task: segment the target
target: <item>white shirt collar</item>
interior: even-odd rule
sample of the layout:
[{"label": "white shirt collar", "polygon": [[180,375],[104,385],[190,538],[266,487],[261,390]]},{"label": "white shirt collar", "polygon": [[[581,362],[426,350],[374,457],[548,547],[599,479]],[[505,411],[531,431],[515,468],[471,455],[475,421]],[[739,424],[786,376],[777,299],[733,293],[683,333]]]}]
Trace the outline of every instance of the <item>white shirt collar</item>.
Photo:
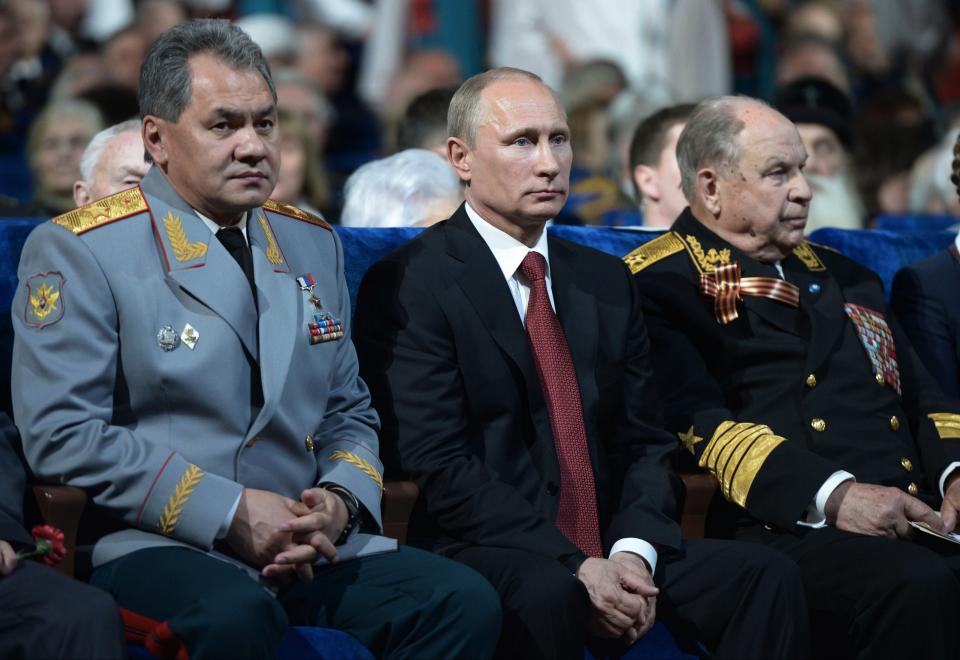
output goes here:
[{"label": "white shirt collar", "polygon": [[549,279],[550,273],[547,234],[545,227],[536,244],[531,248],[484,220],[467,202],[464,206],[469,219],[491,251],[502,271],[505,279],[509,279],[515,275],[522,261],[531,250],[540,253],[547,262],[546,274]]},{"label": "white shirt collar", "polygon": [[958,251],[960,251],[960,232],[958,232],[958,234],[955,239],[955,244]]},{"label": "white shirt collar", "polygon": [[[210,230],[215,235],[222,227],[195,209],[193,210],[197,215]],[[233,227],[241,230],[245,240],[247,240],[247,220],[249,212],[245,212],[240,219]]]}]

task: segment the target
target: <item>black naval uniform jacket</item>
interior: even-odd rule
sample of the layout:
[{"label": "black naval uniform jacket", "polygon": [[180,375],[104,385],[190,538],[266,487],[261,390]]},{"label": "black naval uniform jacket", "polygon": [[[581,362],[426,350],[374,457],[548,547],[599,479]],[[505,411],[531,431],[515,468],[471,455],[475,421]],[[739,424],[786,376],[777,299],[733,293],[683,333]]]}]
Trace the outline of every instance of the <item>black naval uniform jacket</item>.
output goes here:
[{"label": "black naval uniform jacket", "polygon": [[[738,261],[742,277],[780,277],[775,267],[750,258],[701,225],[687,208],[666,234],[624,257],[639,283],[652,344],[654,367],[667,427],[718,481],[723,498],[737,508],[715,501],[711,518],[739,525],[759,522],[793,530],[823,483],[834,471],[847,470],[860,482],[898,487],[936,506],[940,500],[939,480],[944,469],[960,457],[960,408],[938,391],[885,306],[881,281],[875,273],[834,251],[805,242],[781,263],[787,281],[799,286],[799,309],[768,298],[745,296],[735,305],[740,317],[724,325],[715,316],[713,299],[700,292],[701,276],[720,264]],[[883,315],[893,332],[902,394],[874,368],[857,331],[843,309],[850,302]],[[711,532],[734,531],[719,529],[711,522]]]}]

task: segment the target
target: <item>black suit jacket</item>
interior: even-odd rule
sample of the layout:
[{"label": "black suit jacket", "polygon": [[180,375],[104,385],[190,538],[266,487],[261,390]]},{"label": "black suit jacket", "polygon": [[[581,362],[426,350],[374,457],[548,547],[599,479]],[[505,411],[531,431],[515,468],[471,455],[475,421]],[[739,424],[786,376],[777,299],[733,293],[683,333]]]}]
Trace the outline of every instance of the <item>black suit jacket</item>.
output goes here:
[{"label": "black suit jacket", "polygon": [[898,272],[893,282],[891,301],[894,311],[924,364],[946,394],[954,398],[960,398],[960,258],[954,246],[927,259],[905,267]]},{"label": "black suit jacket", "polygon": [[[625,257],[640,284],[667,428],[677,433],[698,462],[717,477],[728,504],[715,507],[711,529],[718,534],[730,530],[729,525],[761,521],[798,532],[797,522],[823,482],[836,470],[848,470],[862,482],[894,486],[917,493],[933,504],[939,501],[938,479],[949,462],[960,458],[960,410],[955,402],[945,400],[918,360],[898,325],[886,314],[882,285],[876,274],[840,254],[805,242],[781,263],[787,280],[800,288],[799,310],[769,299],[744,295],[736,307],[740,317],[725,325],[716,320],[713,299],[699,293],[700,277],[722,263],[739,262],[743,277],[779,277],[775,267],[747,257],[699,223],[687,209],[669,232]],[[843,309],[850,302],[884,315],[892,330],[903,395],[877,375],[854,326]]]},{"label": "black suit jacket", "polygon": [[23,517],[23,499],[26,482],[25,468],[20,453],[20,440],[16,429],[8,416],[0,412],[0,539],[17,545],[30,543],[31,538],[24,528]]},{"label": "black suit jacket", "polygon": [[[449,220],[430,228],[371,268],[360,288],[354,334],[363,375],[383,422],[381,448],[395,476],[400,471],[417,481],[422,494],[410,523],[410,541],[441,552],[453,552],[468,545],[521,549],[566,561],[579,552],[555,527],[560,478],[549,418],[528,338],[499,265],[461,207]],[[630,274],[616,258],[550,236],[549,253],[554,300],[575,364],[596,484],[601,533],[606,550],[622,537],[636,537],[666,548],[679,548],[680,532],[675,520],[680,483],[670,468],[676,440],[659,429],[652,384],[648,339]]]}]

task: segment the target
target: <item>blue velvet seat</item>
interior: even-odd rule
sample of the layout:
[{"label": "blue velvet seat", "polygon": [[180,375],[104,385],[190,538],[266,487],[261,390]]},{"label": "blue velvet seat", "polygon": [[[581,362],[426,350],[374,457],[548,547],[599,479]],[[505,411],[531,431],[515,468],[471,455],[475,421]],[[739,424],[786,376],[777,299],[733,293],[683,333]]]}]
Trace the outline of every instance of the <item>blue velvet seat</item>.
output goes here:
[{"label": "blue velvet seat", "polygon": [[956,232],[960,227],[960,217],[942,214],[931,214],[897,215],[886,214],[875,217],[873,228],[888,231],[913,233],[930,232],[937,232],[945,230]]},{"label": "blue velvet seat", "polygon": [[810,237],[811,241],[834,248],[843,254],[867,266],[880,276],[883,282],[885,295],[888,301],[893,277],[902,266],[921,260],[948,247],[955,237],[956,232],[943,230],[927,232],[911,232],[880,230],[848,230],[832,228],[822,228],[813,232]]}]

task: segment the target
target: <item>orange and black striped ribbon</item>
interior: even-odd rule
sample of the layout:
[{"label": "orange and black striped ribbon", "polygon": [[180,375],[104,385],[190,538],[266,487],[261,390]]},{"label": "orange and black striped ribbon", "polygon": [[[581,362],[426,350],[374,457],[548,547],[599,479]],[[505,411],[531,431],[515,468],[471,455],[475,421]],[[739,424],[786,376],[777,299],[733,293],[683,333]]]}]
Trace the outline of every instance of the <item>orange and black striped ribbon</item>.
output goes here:
[{"label": "orange and black striped ribbon", "polygon": [[716,318],[722,324],[726,324],[738,318],[736,303],[742,300],[742,295],[769,298],[796,308],[799,307],[799,288],[795,285],[778,278],[760,277],[741,278],[740,269],[738,262],[734,262],[716,267],[713,273],[701,274],[700,292],[713,298]]}]

